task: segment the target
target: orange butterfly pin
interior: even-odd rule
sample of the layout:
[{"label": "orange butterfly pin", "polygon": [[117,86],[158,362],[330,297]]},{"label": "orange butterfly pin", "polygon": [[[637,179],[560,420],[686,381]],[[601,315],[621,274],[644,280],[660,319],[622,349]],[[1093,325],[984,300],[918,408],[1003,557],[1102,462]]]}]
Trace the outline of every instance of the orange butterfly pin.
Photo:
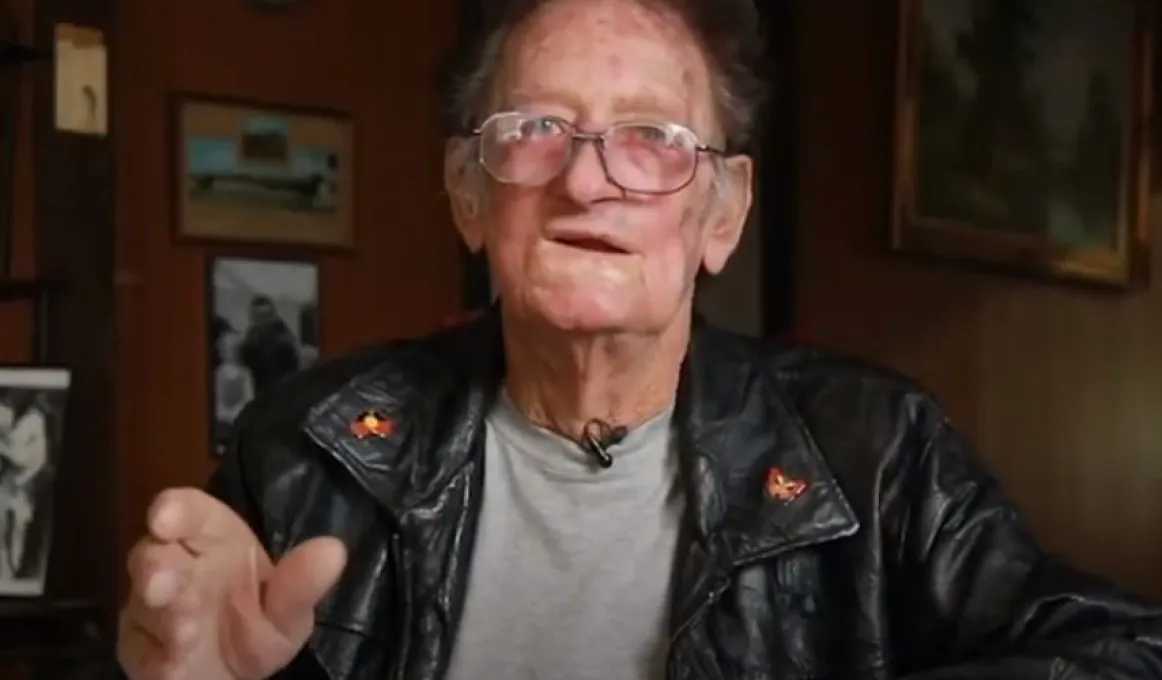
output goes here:
[{"label": "orange butterfly pin", "polygon": [[774,499],[785,502],[793,500],[799,496],[807,489],[808,485],[805,481],[792,478],[784,474],[778,467],[769,469],[766,482],[766,493]]}]

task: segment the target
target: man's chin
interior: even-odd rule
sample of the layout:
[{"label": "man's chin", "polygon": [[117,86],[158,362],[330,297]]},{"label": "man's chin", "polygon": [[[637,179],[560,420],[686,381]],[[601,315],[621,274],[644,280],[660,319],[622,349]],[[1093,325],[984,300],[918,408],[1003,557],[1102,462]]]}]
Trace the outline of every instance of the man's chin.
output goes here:
[{"label": "man's chin", "polygon": [[564,296],[554,296],[536,301],[533,312],[546,324],[558,330],[581,335],[610,333],[630,330],[633,323],[634,315],[624,299],[620,300],[603,299],[603,296],[589,296],[568,295]]}]

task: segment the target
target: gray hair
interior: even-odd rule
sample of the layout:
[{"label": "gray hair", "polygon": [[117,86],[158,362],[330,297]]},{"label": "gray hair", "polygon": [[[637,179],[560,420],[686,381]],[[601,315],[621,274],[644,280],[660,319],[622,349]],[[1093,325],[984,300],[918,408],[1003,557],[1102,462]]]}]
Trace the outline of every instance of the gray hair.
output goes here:
[{"label": "gray hair", "polygon": [[[641,4],[657,11],[672,12],[683,21],[699,43],[710,69],[716,118],[728,153],[742,153],[752,151],[756,113],[765,100],[764,80],[761,74],[764,43],[760,30],[760,18],[752,0],[636,0]],[[481,21],[463,36],[445,75],[444,93],[447,135],[453,139],[472,131],[488,113],[496,95],[495,87],[506,44],[513,31],[537,9],[551,0],[487,0]],[[476,141],[466,138],[460,143],[453,142],[447,170],[457,176],[456,186],[470,202],[484,200],[485,176],[475,161]],[[716,171],[714,187],[717,194],[726,189],[722,173]]]}]

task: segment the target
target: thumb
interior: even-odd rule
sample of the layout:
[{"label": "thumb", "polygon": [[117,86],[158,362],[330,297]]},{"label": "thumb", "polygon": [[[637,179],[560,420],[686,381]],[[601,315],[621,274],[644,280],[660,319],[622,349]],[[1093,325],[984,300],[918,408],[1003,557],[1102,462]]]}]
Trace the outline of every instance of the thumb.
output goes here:
[{"label": "thumb", "polygon": [[304,641],[309,636],[314,624],[314,609],[318,603],[336,584],[346,563],[346,548],[337,538],[319,537],[305,542],[291,551],[280,560],[266,581],[263,608],[271,624],[289,640]]}]

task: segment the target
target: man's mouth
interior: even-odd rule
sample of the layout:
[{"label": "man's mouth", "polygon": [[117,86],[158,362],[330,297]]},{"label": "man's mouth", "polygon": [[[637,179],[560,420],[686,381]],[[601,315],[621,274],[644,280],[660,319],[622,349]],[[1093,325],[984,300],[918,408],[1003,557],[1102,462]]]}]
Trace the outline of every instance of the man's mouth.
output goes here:
[{"label": "man's mouth", "polygon": [[596,237],[574,236],[565,236],[553,239],[554,242],[574,248],[581,249],[593,252],[612,254],[627,254],[628,251],[612,243]]}]

